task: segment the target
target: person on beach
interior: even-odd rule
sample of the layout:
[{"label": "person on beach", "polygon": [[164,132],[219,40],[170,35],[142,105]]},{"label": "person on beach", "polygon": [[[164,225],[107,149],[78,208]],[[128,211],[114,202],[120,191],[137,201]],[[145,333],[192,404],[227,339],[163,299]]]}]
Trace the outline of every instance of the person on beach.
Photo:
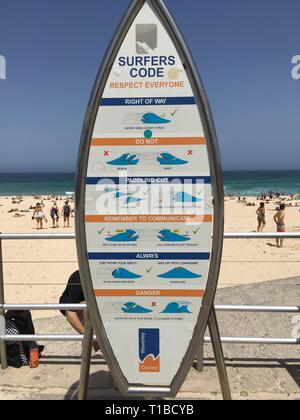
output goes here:
[{"label": "person on beach", "polygon": [[40,203],[37,203],[36,205],[32,219],[34,220],[35,219],[37,223],[37,229],[43,229],[43,222],[45,218],[45,214],[44,213],[43,208]]},{"label": "person on beach", "polygon": [[67,224],[67,227],[71,227],[70,226],[71,208],[69,204],[69,201],[67,200],[64,205],[62,211],[62,215],[64,219],[64,228],[65,228]]},{"label": "person on beach", "polygon": [[50,211],[50,213],[52,220],[53,224],[53,228],[58,228],[59,226],[59,210],[57,206],[57,203],[55,202],[52,207]]},{"label": "person on beach", "polygon": [[257,232],[262,232],[266,225],[265,208],[265,204],[262,202],[261,202],[259,207],[256,212],[258,223]]},{"label": "person on beach", "polygon": [[[276,214],[274,216],[274,220],[277,226],[277,231],[278,233],[282,233],[286,232],[285,219],[285,208],[286,208],[285,204],[280,204],[280,206],[277,210]],[[277,238],[276,241],[277,247],[283,247],[283,239],[281,239]]]},{"label": "person on beach", "polygon": [[[79,270],[76,270],[70,277],[66,288],[61,297],[59,301],[60,304],[85,304],[85,299],[81,283],[80,274]],[[62,315],[65,316],[70,325],[72,326],[75,331],[82,335],[84,334],[84,326],[86,318],[86,313],[84,310],[72,311],[61,311]],[[96,342],[93,346],[94,350],[98,352],[99,347]]]}]

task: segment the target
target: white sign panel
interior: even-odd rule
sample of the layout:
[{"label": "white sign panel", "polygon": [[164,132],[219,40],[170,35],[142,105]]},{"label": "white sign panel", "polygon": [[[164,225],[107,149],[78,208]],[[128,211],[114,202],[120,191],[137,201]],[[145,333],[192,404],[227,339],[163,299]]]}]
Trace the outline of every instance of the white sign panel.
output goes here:
[{"label": "white sign panel", "polygon": [[84,233],[89,274],[92,283],[94,320],[101,322],[105,332],[105,337],[114,355],[114,360],[129,385],[170,387],[184,359],[194,334],[207,287],[211,260],[213,220],[212,177],[208,146],[199,110],[199,104],[186,69],[189,63],[183,61],[162,21],[148,1],[139,9],[117,52],[96,109],[92,135],[88,138],[84,184]]}]

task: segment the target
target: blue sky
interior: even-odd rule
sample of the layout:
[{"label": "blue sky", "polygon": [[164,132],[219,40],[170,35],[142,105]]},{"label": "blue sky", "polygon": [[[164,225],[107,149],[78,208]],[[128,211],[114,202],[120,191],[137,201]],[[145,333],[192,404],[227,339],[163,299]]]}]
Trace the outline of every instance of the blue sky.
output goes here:
[{"label": "blue sky", "polygon": [[[219,141],[224,169],[274,169],[299,168],[300,140],[300,80],[296,81],[291,78],[292,56],[300,54],[299,33],[300,0],[254,0],[250,2],[238,0],[168,0],[168,4],[188,43],[198,66],[211,104]],[[0,80],[0,172],[11,171],[71,171],[75,169],[78,148],[83,118],[90,93],[100,63],[117,24],[129,4],[129,0],[12,0],[8,2],[0,0],[0,55],[5,56],[7,63],[7,80]]]}]

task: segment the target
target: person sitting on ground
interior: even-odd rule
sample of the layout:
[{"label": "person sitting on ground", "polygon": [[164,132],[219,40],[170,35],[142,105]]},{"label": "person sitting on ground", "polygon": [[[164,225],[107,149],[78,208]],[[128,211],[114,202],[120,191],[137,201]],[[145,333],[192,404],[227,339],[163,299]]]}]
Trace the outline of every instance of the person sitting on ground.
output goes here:
[{"label": "person sitting on ground", "polygon": [[[85,304],[85,299],[81,283],[80,274],[79,270],[76,270],[70,277],[66,288],[61,297],[59,301],[60,304]],[[68,310],[69,311],[61,311],[75,331],[82,335],[84,334],[84,327],[86,316],[86,312],[83,310],[72,311]],[[93,347],[95,351],[99,351],[99,347],[97,343],[94,343]]]},{"label": "person sitting on ground", "polygon": [[[285,204],[280,204],[280,206],[275,215],[274,216],[274,220],[277,226],[277,231],[278,233],[282,233],[286,232],[285,219],[285,208],[286,208]],[[283,239],[281,239],[277,238],[276,241],[277,247],[283,247]]]},{"label": "person sitting on ground", "polygon": [[262,202],[261,202],[259,207],[256,212],[257,216],[258,223],[257,232],[262,232],[266,225],[265,210],[265,204]]},{"label": "person sitting on ground", "polygon": [[21,211],[17,210],[13,217],[24,217],[25,215],[24,214],[20,214],[20,212]]}]

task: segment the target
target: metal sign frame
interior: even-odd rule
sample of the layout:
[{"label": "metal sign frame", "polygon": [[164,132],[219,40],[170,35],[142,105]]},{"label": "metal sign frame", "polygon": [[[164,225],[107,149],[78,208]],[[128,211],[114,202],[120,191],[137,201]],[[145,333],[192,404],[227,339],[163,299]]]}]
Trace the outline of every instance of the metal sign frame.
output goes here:
[{"label": "metal sign frame", "polygon": [[[76,220],[75,218],[78,259],[84,292],[89,306],[89,314],[106,361],[117,385],[123,395],[132,396],[169,396],[176,396],[195,358],[199,346],[202,341],[211,316],[214,326],[215,338],[219,337],[213,305],[218,281],[222,253],[224,225],[224,206],[223,179],[216,135],[211,112],[205,92],[196,67],[189,51],[177,26],[162,0],[133,0],[113,38],[97,77],[88,106],[82,132],[79,154],[76,184]],[[104,91],[111,69],[128,31],[139,12],[146,2],[149,5],[162,23],[174,44],[183,63],[194,94],[206,137],[210,168],[212,179],[212,190],[214,202],[212,251],[206,291],[191,342],[184,358],[174,378],[170,387],[142,386],[138,384],[129,384],[122,372],[106,335],[94,294],[90,270],[87,255],[87,246],[85,232],[85,184],[90,144],[100,101]],[[221,344],[216,342],[216,349],[221,349]],[[90,345],[90,339],[85,341]],[[223,360],[219,360],[220,367]]]}]

